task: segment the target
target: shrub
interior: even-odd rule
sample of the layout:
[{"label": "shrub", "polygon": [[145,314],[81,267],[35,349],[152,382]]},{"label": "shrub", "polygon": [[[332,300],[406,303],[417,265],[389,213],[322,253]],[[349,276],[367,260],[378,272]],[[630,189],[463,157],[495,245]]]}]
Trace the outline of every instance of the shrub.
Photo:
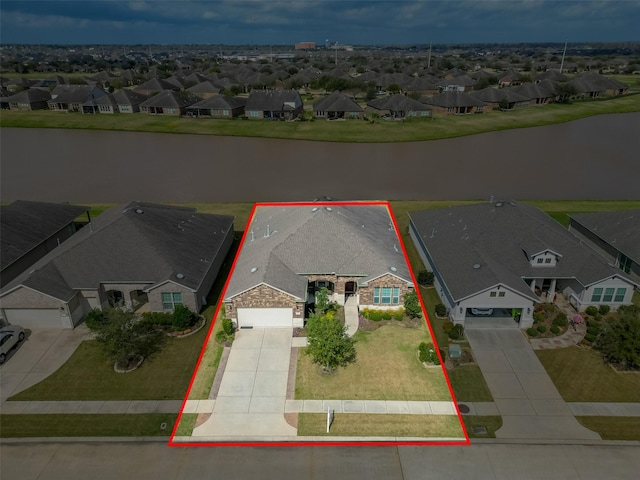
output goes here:
[{"label": "shrub", "polygon": [[599,327],[595,326],[592,326],[587,328],[587,333],[594,336],[597,336],[599,332]]},{"label": "shrub", "polygon": [[594,342],[596,337],[594,335],[587,333],[584,338],[586,340],[590,343],[592,343]]},{"label": "shrub", "polygon": [[586,321],[586,324],[588,328],[590,327],[594,327],[598,328],[600,327],[600,323],[597,321],[590,319]]},{"label": "shrub", "polygon": [[392,316],[392,315],[389,311],[386,311],[382,312],[382,319],[385,320],[391,320]]},{"label": "shrub", "polygon": [[174,310],[172,316],[172,322],[175,328],[179,330],[185,330],[191,327],[195,324],[197,320],[197,316],[187,307],[183,305],[177,305]]},{"label": "shrub", "polygon": [[423,285],[428,286],[433,285],[434,279],[434,273],[427,270],[423,270],[418,273],[417,280],[420,285]]},{"label": "shrub", "polygon": [[151,323],[160,326],[170,326],[173,322],[172,318],[172,314],[167,312],[144,312],[141,316],[143,321]]},{"label": "shrub", "polygon": [[608,305],[600,305],[599,309],[598,310],[599,314],[605,316],[603,315],[607,315],[610,311],[610,308],[612,308]]},{"label": "shrub", "polygon": [[226,335],[230,335],[229,336],[234,334],[234,330],[233,321],[229,318],[223,318],[222,321],[222,331],[224,331]]},{"label": "shrub", "polygon": [[89,328],[93,330],[102,325],[109,321],[108,320],[106,313],[101,310],[97,309],[92,309],[87,315],[85,320],[86,324]]},{"label": "shrub", "polygon": [[437,316],[442,317],[446,316],[447,314],[447,310],[444,304],[440,303],[439,303],[435,305],[435,311]]},{"label": "shrub", "polygon": [[369,319],[373,321],[380,321],[382,318],[382,313],[374,310],[369,313]]},{"label": "shrub", "polygon": [[562,312],[561,312],[557,314],[552,323],[555,326],[562,327],[566,326],[568,322],[566,314]]},{"label": "shrub", "polygon": [[417,318],[421,318],[422,314],[422,309],[416,291],[408,291],[404,296],[404,310],[410,319]]},{"label": "shrub", "polygon": [[594,306],[590,306],[585,309],[585,313],[593,317],[598,313],[598,308]]},{"label": "shrub", "polygon": [[423,363],[427,362],[428,358],[428,348],[426,343],[425,342],[421,342],[418,347],[419,355],[419,360],[422,364]]},{"label": "shrub", "polygon": [[461,324],[457,324],[454,326],[454,330],[457,331],[459,338],[463,338],[464,336],[464,326]]},{"label": "shrub", "polygon": [[537,331],[540,333],[545,333],[546,331],[546,326],[542,325],[540,325],[537,327]]},{"label": "shrub", "polygon": [[453,340],[458,340],[460,337],[459,333],[457,329],[453,328],[448,333],[449,338]]},{"label": "shrub", "polygon": [[404,311],[401,309],[399,309],[393,314],[393,318],[397,321],[402,321],[404,317]]},{"label": "shrub", "polygon": [[421,342],[418,348],[419,352],[419,360],[423,363],[427,362],[432,363],[435,365],[440,365],[439,357],[432,343]]},{"label": "shrub", "polygon": [[453,328],[454,327],[454,323],[450,320],[447,320],[443,322],[442,327],[444,332],[448,334]]},{"label": "shrub", "polygon": [[537,311],[533,313],[533,317],[534,323],[539,323],[544,321],[545,320],[545,316],[543,312],[539,311]]},{"label": "shrub", "polygon": [[560,329],[558,326],[555,325],[550,328],[550,332],[556,335],[560,333],[561,330]]},{"label": "shrub", "polygon": [[527,334],[531,337],[536,337],[538,334],[538,330],[535,328],[532,327],[527,329]]}]

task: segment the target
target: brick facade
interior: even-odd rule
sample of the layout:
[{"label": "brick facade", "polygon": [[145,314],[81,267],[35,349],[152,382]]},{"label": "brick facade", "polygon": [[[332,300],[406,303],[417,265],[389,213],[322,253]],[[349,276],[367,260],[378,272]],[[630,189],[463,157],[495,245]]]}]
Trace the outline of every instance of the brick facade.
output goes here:
[{"label": "brick facade", "polygon": [[[359,293],[359,304],[362,306],[370,306],[388,308],[398,306],[402,306],[404,302],[404,296],[408,291],[413,291],[413,287],[397,277],[390,274],[386,274],[369,282],[367,286],[360,287],[358,291]],[[399,302],[396,304],[374,304],[374,300],[373,296],[374,292],[374,287],[396,287],[400,289]]]},{"label": "brick facade", "polygon": [[237,308],[271,308],[269,307],[284,308],[289,307],[293,309],[294,317],[302,318],[304,314],[304,302],[296,302],[296,299],[290,295],[286,294],[267,285],[261,284],[231,299],[231,302],[225,302],[225,308],[226,316],[237,321]]}]

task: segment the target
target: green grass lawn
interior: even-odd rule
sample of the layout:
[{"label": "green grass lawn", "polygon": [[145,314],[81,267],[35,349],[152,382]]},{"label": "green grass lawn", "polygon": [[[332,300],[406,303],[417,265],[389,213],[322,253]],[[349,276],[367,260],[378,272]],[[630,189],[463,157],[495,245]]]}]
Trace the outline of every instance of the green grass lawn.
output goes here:
[{"label": "green grass lawn", "polygon": [[82,342],[76,351],[63,366],[46,379],[30,388],[13,396],[10,400],[22,401],[65,400],[144,400],[183,399],[190,381],[208,329],[206,326],[195,334],[185,338],[169,339],[166,345],[156,358],[144,362],[140,368],[130,373],[122,374],[114,373],[113,362],[107,359],[99,348],[96,341],[90,340]]},{"label": "green grass lawn", "polygon": [[191,436],[197,420],[198,414],[191,414],[183,413],[180,419],[180,423],[176,432],[176,436]]},{"label": "green grass lawn", "polygon": [[[121,436],[170,436],[178,414],[19,414],[15,415],[0,415],[0,437],[5,438],[34,437],[98,437]],[[164,429],[161,428],[162,424],[166,424]]]},{"label": "green grass lawn", "polygon": [[430,341],[426,327],[414,329],[387,324],[372,332],[359,331],[356,335],[357,361],[345,368],[340,368],[335,375],[326,376],[319,374],[317,365],[313,364],[310,357],[301,352],[298,359],[296,382],[296,399],[422,400],[450,400],[450,394],[441,368],[424,368],[417,358],[417,347],[421,341]]},{"label": "green grass lawn", "polygon": [[424,437],[457,438],[463,439],[464,435],[457,416],[420,415],[380,414],[336,414],[328,435],[326,431],[326,414],[319,414],[303,413],[298,415],[298,436],[372,436],[395,437]]},{"label": "green grass lawn", "polygon": [[477,365],[463,365],[447,371],[457,402],[492,402],[493,398],[480,369]]},{"label": "green grass lawn", "polygon": [[195,376],[189,395],[189,399],[195,400],[200,399],[208,399],[222,355],[224,347],[215,341],[215,336],[218,331],[222,329],[221,314],[215,324],[206,346],[202,359]]},{"label": "green grass lawn", "polygon": [[640,440],[640,417],[622,417],[600,416],[578,416],[577,419],[583,426],[597,432],[601,436],[603,440]]},{"label": "green grass lawn", "polygon": [[596,101],[583,101],[568,105],[556,104],[518,109],[506,112],[492,111],[475,115],[437,115],[432,119],[414,119],[402,122],[377,121],[373,123],[365,121],[329,122],[320,120],[299,122],[280,122],[182,118],[178,117],[140,114],[85,115],[78,113],[43,111],[24,112],[4,111],[0,119],[0,127],[65,128],[173,133],[255,137],[342,142],[395,142],[418,141],[455,137],[499,130],[537,126],[564,122],[599,114],[620,113],[640,111],[640,95],[633,94],[622,97]]},{"label": "green grass lawn", "polygon": [[[502,417],[498,416],[482,416],[464,415],[463,419],[469,438],[495,438],[495,432],[502,427]],[[474,427],[485,427],[487,431],[487,434],[478,434],[474,433]]]},{"label": "green grass lawn", "polygon": [[607,365],[596,351],[575,346],[567,348],[535,351],[539,359],[565,401],[570,402],[640,402],[640,372],[626,373],[617,372]]}]

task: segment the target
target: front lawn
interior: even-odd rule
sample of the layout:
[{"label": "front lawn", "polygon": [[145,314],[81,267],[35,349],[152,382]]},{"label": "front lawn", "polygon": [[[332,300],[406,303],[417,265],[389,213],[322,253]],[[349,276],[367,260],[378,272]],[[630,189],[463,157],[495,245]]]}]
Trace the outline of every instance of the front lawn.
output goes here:
[{"label": "front lawn", "polygon": [[623,417],[601,416],[578,416],[577,419],[582,425],[596,432],[601,436],[603,440],[640,440],[640,417]]},{"label": "front lawn", "polygon": [[464,435],[457,416],[422,415],[384,414],[335,414],[329,435],[326,431],[326,414],[301,413],[298,417],[298,436],[346,436],[379,437],[423,437],[456,438],[464,439]]},{"label": "front lawn", "polygon": [[475,365],[461,365],[447,371],[457,402],[492,402],[493,398],[479,367]]},{"label": "front lawn", "polygon": [[311,358],[302,351],[298,358],[295,399],[326,399],[393,400],[451,400],[446,381],[441,368],[426,368],[417,360],[417,348],[421,341],[429,342],[430,338],[425,327],[415,328],[407,328],[397,325],[386,325],[372,332],[357,331],[356,337],[357,361],[345,368],[341,368],[333,375],[321,375],[317,365],[312,363]]},{"label": "front lawn", "polygon": [[11,415],[0,415],[0,437],[5,438],[34,437],[67,437],[152,436],[170,436],[178,414],[13,414]]},{"label": "front lawn", "polygon": [[565,401],[570,402],[640,402],[640,372],[618,372],[606,364],[599,353],[589,348],[575,346],[561,349],[539,350],[535,352]]},{"label": "front lawn", "polygon": [[183,399],[190,381],[208,329],[208,324],[198,332],[186,338],[171,338],[156,358],[144,362],[140,368],[130,373],[122,374],[114,372],[112,361],[108,360],[100,349],[96,341],[90,340],[82,342],[76,351],[63,366],[46,379],[30,388],[13,396],[10,400],[27,401],[98,400],[146,400]]}]

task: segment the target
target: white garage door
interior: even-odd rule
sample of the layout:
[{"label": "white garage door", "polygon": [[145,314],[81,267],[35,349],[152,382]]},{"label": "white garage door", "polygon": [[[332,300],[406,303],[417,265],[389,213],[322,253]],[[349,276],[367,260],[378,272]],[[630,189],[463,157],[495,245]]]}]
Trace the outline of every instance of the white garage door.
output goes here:
[{"label": "white garage door", "polygon": [[287,327],[291,328],[293,325],[293,312],[292,308],[238,308],[238,325],[240,328],[245,327],[252,327],[256,328],[263,327]]},{"label": "white garage door", "polygon": [[63,327],[60,314],[57,309],[4,309],[6,319],[9,323],[21,326],[25,328],[61,328]]}]

